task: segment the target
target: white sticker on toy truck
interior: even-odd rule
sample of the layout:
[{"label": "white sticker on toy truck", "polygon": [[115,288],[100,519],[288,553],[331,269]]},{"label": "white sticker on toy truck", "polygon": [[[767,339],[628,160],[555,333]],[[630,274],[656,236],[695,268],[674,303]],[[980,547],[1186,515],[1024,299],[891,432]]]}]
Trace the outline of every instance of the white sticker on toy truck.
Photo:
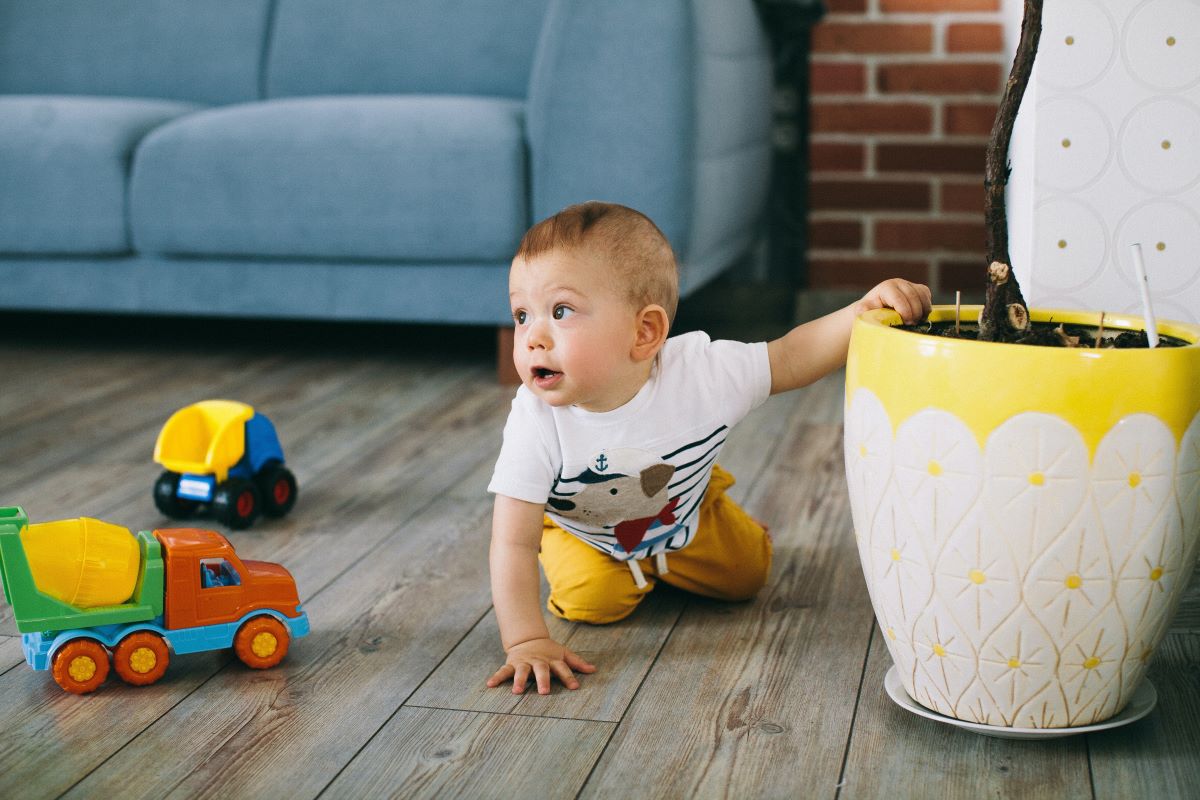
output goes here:
[{"label": "white sticker on toy truck", "polygon": [[212,496],[212,491],[213,485],[210,481],[198,478],[182,477],[179,482],[177,493],[179,497],[203,501],[209,501]]}]

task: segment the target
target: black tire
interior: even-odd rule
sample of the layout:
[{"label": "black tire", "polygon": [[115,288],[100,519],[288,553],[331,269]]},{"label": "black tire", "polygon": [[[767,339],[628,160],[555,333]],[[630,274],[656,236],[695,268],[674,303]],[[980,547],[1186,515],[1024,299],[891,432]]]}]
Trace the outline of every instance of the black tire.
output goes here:
[{"label": "black tire", "polygon": [[262,500],[257,486],[252,482],[238,478],[231,478],[217,486],[212,503],[213,513],[217,519],[231,529],[244,529],[252,525],[262,510]]},{"label": "black tire", "polygon": [[269,517],[282,517],[290,511],[296,502],[298,487],[293,473],[279,462],[272,462],[264,467],[259,473],[256,479],[263,503],[263,514]]},{"label": "black tire", "polygon": [[177,519],[185,519],[189,517],[195,512],[198,505],[196,501],[179,498],[177,494],[180,474],[169,471],[164,471],[155,482],[153,493],[155,505],[161,513],[170,518]]}]

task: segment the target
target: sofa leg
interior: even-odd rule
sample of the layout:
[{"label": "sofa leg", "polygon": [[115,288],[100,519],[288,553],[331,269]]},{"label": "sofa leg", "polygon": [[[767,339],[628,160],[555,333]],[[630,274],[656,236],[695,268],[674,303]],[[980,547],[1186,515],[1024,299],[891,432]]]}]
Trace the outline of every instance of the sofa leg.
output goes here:
[{"label": "sofa leg", "polygon": [[507,326],[498,326],[497,331],[497,382],[502,385],[517,385],[522,382],[513,362],[514,328]]}]

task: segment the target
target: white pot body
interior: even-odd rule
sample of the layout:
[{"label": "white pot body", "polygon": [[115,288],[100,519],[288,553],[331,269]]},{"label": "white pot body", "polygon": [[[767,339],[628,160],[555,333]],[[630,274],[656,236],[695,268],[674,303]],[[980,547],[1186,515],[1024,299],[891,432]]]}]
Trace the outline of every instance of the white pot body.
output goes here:
[{"label": "white pot body", "polygon": [[[934,711],[967,721],[1020,728],[1060,728],[1093,724],[1116,715],[1131,699],[1183,593],[1200,541],[1200,350],[1116,352],[1100,375],[1082,352],[942,339],[889,329],[887,312],[857,321],[848,369],[845,452],[852,513],[865,578],[884,639],[909,696]],[[1080,387],[1078,383],[1113,379],[1111,373],[1135,385],[1110,402],[1105,387]],[[1166,383],[1158,393],[1145,385],[1160,368]],[[1131,357],[1140,354],[1158,360],[1147,371]],[[1005,389],[1005,375],[1023,376]]]}]

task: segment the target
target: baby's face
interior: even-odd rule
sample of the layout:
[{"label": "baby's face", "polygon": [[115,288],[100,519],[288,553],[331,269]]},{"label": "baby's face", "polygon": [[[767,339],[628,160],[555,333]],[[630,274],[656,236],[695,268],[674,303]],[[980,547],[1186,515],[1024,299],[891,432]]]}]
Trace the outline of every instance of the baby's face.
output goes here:
[{"label": "baby's face", "polygon": [[631,355],[636,333],[636,313],[616,284],[612,269],[589,258],[585,253],[551,251],[531,260],[515,259],[510,269],[510,302],[515,324],[514,362],[524,384],[536,395],[553,406],[575,405],[589,411],[608,411],[626,402],[637,391],[638,371]]}]

